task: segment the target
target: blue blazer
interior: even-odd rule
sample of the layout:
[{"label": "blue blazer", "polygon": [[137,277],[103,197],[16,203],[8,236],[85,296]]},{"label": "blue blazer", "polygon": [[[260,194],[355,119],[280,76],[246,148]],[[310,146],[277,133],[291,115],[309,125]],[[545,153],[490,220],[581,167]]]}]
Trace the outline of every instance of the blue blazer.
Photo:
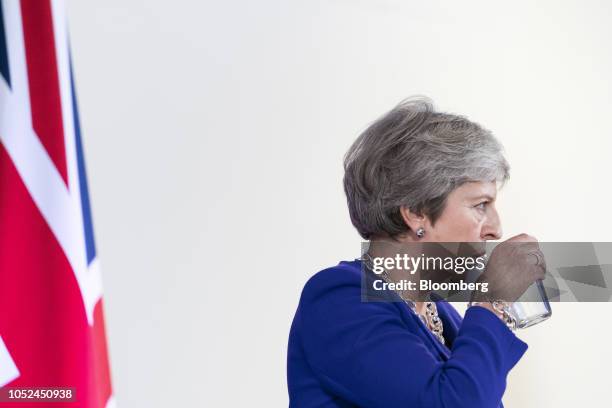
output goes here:
[{"label": "blue blazer", "polygon": [[288,387],[291,407],[312,407],[493,408],[500,407],[508,373],[526,351],[527,345],[515,336],[495,314],[483,307],[470,307],[462,318],[447,301],[436,302],[444,327],[445,346],[440,343],[410,308],[404,302],[362,302],[361,261],[341,263],[317,273],[305,284],[291,328],[288,347]]}]

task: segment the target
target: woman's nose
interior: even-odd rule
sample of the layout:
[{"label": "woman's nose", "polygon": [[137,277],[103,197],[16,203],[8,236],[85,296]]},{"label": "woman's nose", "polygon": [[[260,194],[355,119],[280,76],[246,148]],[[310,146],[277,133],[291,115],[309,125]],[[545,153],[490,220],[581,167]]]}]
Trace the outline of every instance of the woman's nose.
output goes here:
[{"label": "woman's nose", "polygon": [[499,240],[503,235],[503,233],[500,218],[496,210],[493,208],[487,218],[487,222],[485,222],[481,231],[481,236],[483,240]]}]

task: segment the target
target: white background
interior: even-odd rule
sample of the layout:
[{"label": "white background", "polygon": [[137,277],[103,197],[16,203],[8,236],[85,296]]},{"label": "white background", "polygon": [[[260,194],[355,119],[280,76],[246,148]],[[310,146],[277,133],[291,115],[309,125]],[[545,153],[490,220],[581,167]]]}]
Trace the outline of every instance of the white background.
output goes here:
[{"label": "white background", "polygon": [[[124,1],[85,2],[70,0],[68,4],[73,52],[98,246],[104,275],[107,322],[115,392],[119,407],[222,406],[286,406],[288,402],[285,371],[288,330],[303,284],[314,272],[358,255],[360,240],[349,221],[341,185],[343,153],[365,126],[404,97],[416,94],[430,95],[440,109],[463,114],[491,129],[505,145],[513,176],[499,197],[506,238],[522,231],[548,241],[611,241],[609,168],[612,145],[610,141],[612,4],[600,1],[540,2],[364,0],[288,1]],[[531,347],[510,375],[504,402],[509,407],[570,407],[609,404],[609,347],[611,303],[603,304],[553,304],[553,319],[519,334]]]}]

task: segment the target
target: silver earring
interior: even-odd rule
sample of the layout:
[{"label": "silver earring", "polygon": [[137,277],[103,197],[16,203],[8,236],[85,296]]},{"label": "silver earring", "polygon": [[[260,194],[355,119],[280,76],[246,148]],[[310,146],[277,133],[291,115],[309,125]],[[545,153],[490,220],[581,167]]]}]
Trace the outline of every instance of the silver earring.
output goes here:
[{"label": "silver earring", "polygon": [[415,233],[418,238],[423,238],[425,234],[425,232],[424,228],[421,227],[417,229]]}]

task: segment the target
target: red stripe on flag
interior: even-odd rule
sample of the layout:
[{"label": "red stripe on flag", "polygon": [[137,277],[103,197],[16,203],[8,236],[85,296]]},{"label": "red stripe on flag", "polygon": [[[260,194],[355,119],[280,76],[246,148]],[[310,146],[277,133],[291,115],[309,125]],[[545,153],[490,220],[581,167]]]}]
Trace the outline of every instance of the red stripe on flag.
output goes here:
[{"label": "red stripe on flag", "polygon": [[[6,387],[76,387],[77,402],[48,404],[56,407],[103,408],[111,393],[108,368],[102,361],[108,357],[103,344],[103,320],[100,301],[95,310],[95,320],[93,328],[88,325],[80,290],[69,262],[49,226],[33,201],[4,146],[0,142],[0,334],[21,374]],[[19,402],[18,407],[42,407],[40,403]]]},{"label": "red stripe on flag", "polygon": [[33,127],[35,131],[66,184],[67,184],[67,169],[59,81],[53,24],[50,0],[21,0],[21,5],[30,97]]}]

